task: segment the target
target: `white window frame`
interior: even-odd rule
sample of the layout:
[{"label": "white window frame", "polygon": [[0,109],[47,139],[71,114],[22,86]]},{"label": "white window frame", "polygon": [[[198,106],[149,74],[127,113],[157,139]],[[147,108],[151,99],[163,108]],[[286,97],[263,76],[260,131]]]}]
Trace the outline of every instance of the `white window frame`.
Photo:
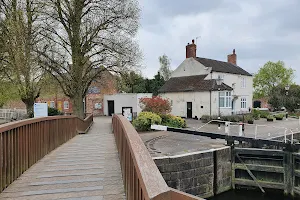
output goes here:
[{"label": "white window frame", "polygon": [[51,108],[55,108],[55,101],[50,101],[49,107]]},{"label": "white window frame", "polygon": [[247,78],[243,77],[241,79],[241,88],[246,88],[246,79]]},{"label": "white window frame", "polygon": [[245,97],[241,97],[241,109],[247,109],[247,98]]},{"label": "white window frame", "polygon": [[[232,99],[231,92],[229,91],[220,91],[219,94],[219,107],[222,108],[232,108]],[[222,101],[224,101],[224,105],[222,107],[221,104],[221,99],[225,99]]]},{"label": "white window frame", "polygon": [[[69,101],[64,101],[64,110],[68,110],[69,108]],[[66,107],[66,105],[67,105],[67,106]]]},{"label": "white window frame", "polygon": [[225,75],[223,74],[218,74],[218,79],[222,79],[224,83],[224,81]]}]

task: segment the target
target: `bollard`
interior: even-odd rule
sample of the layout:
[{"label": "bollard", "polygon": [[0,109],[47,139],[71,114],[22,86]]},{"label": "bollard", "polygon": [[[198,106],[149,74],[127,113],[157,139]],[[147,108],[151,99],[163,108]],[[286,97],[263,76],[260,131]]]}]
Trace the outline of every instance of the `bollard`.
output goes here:
[{"label": "bollard", "polygon": [[286,112],[286,120],[288,120],[288,112]]},{"label": "bollard", "polygon": [[[220,122],[219,120],[218,124],[218,129],[220,130],[221,129],[220,124],[221,126]],[[218,121],[219,119],[220,121],[220,117],[218,117]]]},{"label": "bollard", "polygon": [[240,123],[239,126],[239,136],[243,136],[243,123]]},{"label": "bollard", "polygon": [[229,135],[229,122],[225,122],[225,134]]}]

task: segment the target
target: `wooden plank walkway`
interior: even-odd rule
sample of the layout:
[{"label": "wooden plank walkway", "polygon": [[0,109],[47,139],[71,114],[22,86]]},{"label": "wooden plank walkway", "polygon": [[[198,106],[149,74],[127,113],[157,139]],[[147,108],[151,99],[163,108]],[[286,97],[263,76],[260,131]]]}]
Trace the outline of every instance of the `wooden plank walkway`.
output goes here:
[{"label": "wooden plank walkway", "polygon": [[26,171],[23,175],[0,194],[0,200],[53,200],[57,199],[70,200],[124,200],[125,198],[123,182],[118,155],[115,143],[114,136],[111,132],[111,118],[101,117],[99,118],[94,118],[94,123],[88,134],[77,136],[65,144],[61,146],[46,156],[36,164]]}]

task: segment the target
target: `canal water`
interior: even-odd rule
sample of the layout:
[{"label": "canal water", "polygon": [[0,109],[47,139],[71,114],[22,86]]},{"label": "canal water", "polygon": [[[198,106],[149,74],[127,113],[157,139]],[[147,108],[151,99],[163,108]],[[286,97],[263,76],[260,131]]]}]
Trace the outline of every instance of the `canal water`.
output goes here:
[{"label": "canal water", "polygon": [[274,191],[266,191],[266,193],[264,195],[262,192],[253,190],[232,190],[227,192],[226,192],[214,197],[207,199],[210,200],[295,200],[300,199],[300,197],[296,198],[298,197],[293,198],[284,196],[283,192],[282,191],[278,192]]}]

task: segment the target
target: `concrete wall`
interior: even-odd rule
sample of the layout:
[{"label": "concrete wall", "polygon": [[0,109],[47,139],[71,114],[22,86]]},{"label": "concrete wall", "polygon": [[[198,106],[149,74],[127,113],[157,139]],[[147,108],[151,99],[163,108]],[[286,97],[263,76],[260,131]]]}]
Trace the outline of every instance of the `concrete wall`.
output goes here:
[{"label": "concrete wall", "polygon": [[139,105],[139,99],[145,97],[152,97],[152,94],[150,93],[142,93],[138,94],[134,93],[119,93],[121,94],[109,95],[105,95],[104,98],[104,115],[108,115],[108,105],[107,101],[111,100],[114,101],[115,109],[115,113],[117,114],[121,114],[122,112],[122,107],[132,107],[133,111],[133,113],[137,113],[138,114],[141,110],[140,106]]},{"label": "concrete wall", "polygon": [[229,190],[231,187],[231,158],[230,147],[226,147],[220,149],[198,152],[175,156],[153,158],[161,173],[168,185],[173,188],[204,198],[207,198],[225,191]]}]

